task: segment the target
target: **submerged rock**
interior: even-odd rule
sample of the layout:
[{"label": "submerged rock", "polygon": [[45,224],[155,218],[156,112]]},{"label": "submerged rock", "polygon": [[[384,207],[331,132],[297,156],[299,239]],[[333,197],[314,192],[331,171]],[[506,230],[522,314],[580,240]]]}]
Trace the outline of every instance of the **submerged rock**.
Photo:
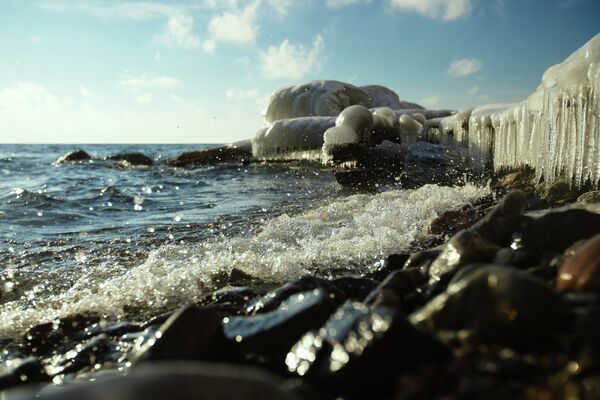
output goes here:
[{"label": "submerged rock", "polygon": [[523,271],[508,267],[492,265],[475,266],[470,273],[463,274],[449,285],[447,291],[434,298],[421,309],[411,314],[410,319],[412,323],[433,334],[445,342],[451,342],[455,340],[463,340],[488,343],[492,342],[525,348],[541,345],[553,340],[556,334],[567,327],[564,323],[568,320],[569,313],[568,308],[562,297],[557,294],[543,281]]},{"label": "submerged rock", "polygon": [[65,163],[70,162],[77,162],[91,160],[92,158],[88,153],[82,150],[77,150],[72,152],[71,152],[64,155],[58,158],[55,162],[57,164]]},{"label": "submerged rock", "polygon": [[154,160],[151,158],[141,153],[133,152],[135,153],[120,153],[106,158],[107,160],[123,162],[132,166],[150,166],[154,164]]},{"label": "submerged rock", "polygon": [[556,286],[557,290],[571,290],[579,292],[590,291],[600,291],[600,233],[590,239],[567,250],[567,257],[560,267]]},{"label": "submerged rock", "polygon": [[305,334],[291,349],[287,355],[286,362],[289,371],[314,383],[320,388],[336,394],[346,394],[356,397],[367,395],[372,398],[377,398],[389,390],[393,380],[399,372],[413,370],[424,363],[439,363],[450,359],[450,352],[432,337],[417,330],[401,315],[392,309],[381,307],[370,308],[360,303],[347,302],[319,329]]},{"label": "submerged rock", "polygon": [[305,332],[321,325],[337,307],[339,300],[332,296],[325,290],[320,287],[313,290],[295,294],[281,303],[278,308],[272,311],[246,317],[241,316],[225,318],[223,324],[225,337],[234,345],[236,349],[248,359],[252,359],[275,366],[282,365],[286,353],[289,349]]}]

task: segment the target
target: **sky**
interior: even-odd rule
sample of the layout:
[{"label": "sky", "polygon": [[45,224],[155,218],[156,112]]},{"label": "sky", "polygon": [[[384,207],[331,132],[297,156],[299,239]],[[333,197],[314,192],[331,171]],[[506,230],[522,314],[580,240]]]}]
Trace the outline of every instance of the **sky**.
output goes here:
[{"label": "sky", "polygon": [[402,100],[418,102],[428,108],[459,108],[482,104],[521,101],[536,88],[545,69],[563,60],[599,32],[600,0],[190,0],[129,2],[106,0],[2,0],[0,7],[0,143],[222,143],[250,138],[264,125],[262,114],[272,93],[279,88],[316,79],[335,79],[356,85],[381,84],[395,91]]}]

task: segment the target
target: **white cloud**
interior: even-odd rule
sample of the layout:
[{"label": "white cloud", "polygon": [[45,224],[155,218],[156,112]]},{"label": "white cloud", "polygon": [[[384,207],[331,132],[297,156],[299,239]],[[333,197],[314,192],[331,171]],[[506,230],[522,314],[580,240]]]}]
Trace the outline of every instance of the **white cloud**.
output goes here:
[{"label": "white cloud", "polygon": [[146,20],[153,19],[180,14],[185,10],[191,9],[189,6],[174,5],[166,3],[135,2],[115,3],[92,1],[81,2],[80,1],[48,1],[40,4],[40,7],[49,11],[71,14],[78,14],[87,15],[106,20],[126,21],[129,20]]},{"label": "white cloud", "polygon": [[190,49],[198,48],[201,43],[200,38],[193,34],[194,20],[192,16],[180,14],[169,17],[163,32],[155,38],[158,43],[170,47],[178,47]]},{"label": "white cloud", "polygon": [[324,46],[324,41],[321,35],[317,35],[309,48],[303,44],[295,44],[286,39],[277,46],[271,46],[265,51],[260,52],[260,59],[262,72],[268,79],[299,79],[311,72],[318,70],[320,66],[321,53]]},{"label": "white cloud", "polygon": [[243,90],[229,89],[226,93],[226,97],[230,99],[241,100],[241,101],[245,100],[254,99],[258,98],[260,95],[257,89]]},{"label": "white cloud", "polygon": [[433,107],[437,106],[442,103],[442,99],[437,93],[433,95],[419,100],[418,103],[426,107]]},{"label": "white cloud", "polygon": [[294,1],[292,0],[267,0],[268,4],[279,14],[281,15],[285,15],[288,13],[290,8],[294,5]]},{"label": "white cloud", "polygon": [[472,58],[465,58],[456,60],[451,63],[447,72],[452,77],[462,77],[471,75],[477,72],[481,69],[482,65],[481,60]]},{"label": "white cloud", "polygon": [[135,97],[134,101],[139,104],[147,104],[152,102],[152,96],[149,94],[142,94],[136,97]]},{"label": "white cloud", "polygon": [[19,112],[26,109],[31,110],[57,110],[61,108],[62,102],[57,95],[53,93],[46,88],[31,82],[15,82],[0,91],[0,110],[7,111],[14,111]]},{"label": "white cloud", "polygon": [[81,85],[79,88],[80,93],[83,98],[88,99],[92,98],[95,94],[85,86]]},{"label": "white cloud", "polygon": [[166,76],[161,76],[143,75],[141,76],[128,78],[121,81],[121,85],[135,90],[156,88],[158,89],[171,88],[176,86],[180,83],[177,78]]},{"label": "white cloud", "polygon": [[253,1],[246,6],[243,10],[226,11],[212,18],[209,23],[208,28],[208,38],[203,42],[202,46],[205,51],[211,52],[215,50],[218,42],[241,43],[253,43],[256,39],[260,27],[256,21],[258,7],[261,1]]},{"label": "white cloud", "polygon": [[37,45],[41,43],[42,41],[42,37],[39,35],[33,35],[32,34],[31,39],[32,44]]},{"label": "white cloud", "polygon": [[474,95],[478,93],[480,88],[476,85],[472,87],[466,92],[470,95]]},{"label": "white cloud", "polygon": [[387,0],[387,4],[389,8],[405,12],[415,12],[425,17],[433,19],[437,19],[445,21],[451,21],[466,17],[474,10],[470,0]]},{"label": "white cloud", "polygon": [[346,6],[353,5],[361,3],[369,3],[373,0],[326,0],[326,3],[327,7],[332,8],[340,8]]}]

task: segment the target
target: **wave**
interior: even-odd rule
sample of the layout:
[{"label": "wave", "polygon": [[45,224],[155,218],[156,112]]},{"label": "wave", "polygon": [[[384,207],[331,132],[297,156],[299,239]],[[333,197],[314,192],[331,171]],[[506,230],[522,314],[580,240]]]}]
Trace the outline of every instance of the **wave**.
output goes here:
[{"label": "wave", "polygon": [[284,214],[263,223],[256,233],[210,239],[197,245],[165,245],[151,252],[144,262],[130,269],[107,262],[89,269],[67,288],[56,290],[48,284],[33,297],[24,295],[0,306],[0,338],[8,338],[21,332],[30,326],[80,312],[95,312],[114,317],[123,316],[127,309],[137,309],[149,314],[198,300],[209,290],[216,288],[212,277],[230,271],[234,268],[265,281],[279,283],[310,273],[323,273],[344,268],[351,272],[358,272],[376,259],[392,253],[406,251],[413,240],[423,233],[438,213],[489,194],[489,189],[470,185],[452,188],[429,185],[413,190],[395,190],[372,195],[358,194],[335,200],[309,211],[293,216]]}]

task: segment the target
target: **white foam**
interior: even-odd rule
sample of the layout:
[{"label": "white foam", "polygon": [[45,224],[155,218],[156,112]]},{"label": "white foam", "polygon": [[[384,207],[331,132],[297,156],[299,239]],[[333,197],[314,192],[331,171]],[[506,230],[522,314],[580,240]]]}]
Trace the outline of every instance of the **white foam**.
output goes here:
[{"label": "white foam", "polygon": [[69,288],[51,289],[37,293],[30,299],[25,296],[0,306],[0,339],[14,336],[30,326],[80,312],[93,311],[112,316],[123,314],[124,307],[138,307],[144,310],[157,312],[167,307],[174,307],[199,299],[211,285],[211,276],[218,272],[226,272],[236,268],[257,277],[278,282],[283,282],[317,270],[324,272],[332,268],[363,265],[385,255],[406,250],[413,239],[424,232],[432,219],[439,213],[463,203],[488,194],[490,189],[471,186],[450,188],[428,185],[415,190],[391,191],[373,195],[354,195],[333,201],[296,216],[283,215],[264,223],[259,233],[209,241],[199,246],[164,246],[151,253],[145,262],[128,270],[118,265],[105,264],[86,274]]}]

